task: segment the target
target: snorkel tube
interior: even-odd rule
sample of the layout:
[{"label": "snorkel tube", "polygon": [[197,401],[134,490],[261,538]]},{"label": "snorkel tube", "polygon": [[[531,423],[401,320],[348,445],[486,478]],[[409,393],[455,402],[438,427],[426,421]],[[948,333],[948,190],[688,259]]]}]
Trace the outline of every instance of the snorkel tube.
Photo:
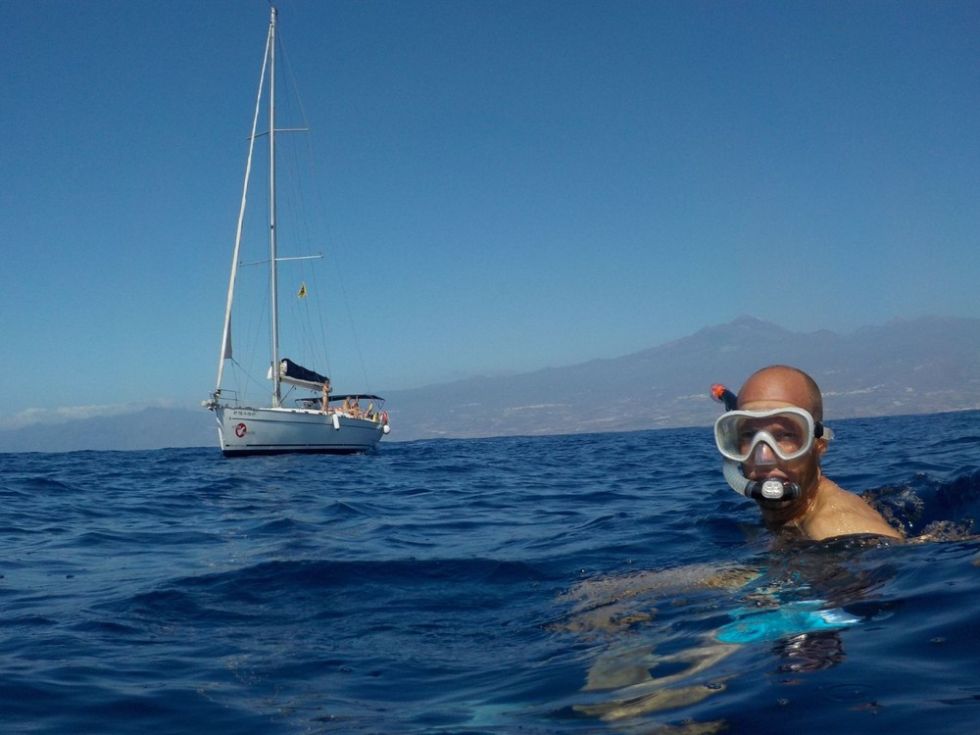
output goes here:
[{"label": "snorkel tube", "polygon": [[[759,500],[793,500],[801,497],[801,487],[796,483],[783,481],[776,479],[757,480],[753,481],[744,476],[738,463],[733,460],[726,458],[723,463],[723,476],[730,487],[738,493],[748,498]],[[737,409],[737,396],[722,384],[714,384],[711,388],[711,394],[714,399],[723,403],[726,411],[731,411]]]},{"label": "snorkel tube", "polygon": [[737,406],[737,396],[730,390],[722,384],[713,384],[711,387],[711,394],[714,399],[723,403],[726,412],[736,410]]}]

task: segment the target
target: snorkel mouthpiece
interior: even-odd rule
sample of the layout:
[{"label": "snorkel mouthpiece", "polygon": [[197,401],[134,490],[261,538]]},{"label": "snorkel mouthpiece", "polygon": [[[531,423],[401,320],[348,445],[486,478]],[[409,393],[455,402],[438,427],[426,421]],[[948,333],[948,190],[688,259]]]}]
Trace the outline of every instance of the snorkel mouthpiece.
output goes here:
[{"label": "snorkel mouthpiece", "polygon": [[734,460],[726,459],[723,464],[723,475],[730,487],[738,493],[748,498],[759,500],[794,500],[801,497],[801,488],[797,483],[787,482],[772,478],[764,480],[750,480],[743,475],[738,464]]},{"label": "snorkel mouthpiece", "polygon": [[[769,479],[759,482],[749,482],[750,490],[753,494],[749,497],[771,500],[793,500],[800,497],[800,488],[797,483],[787,482],[774,479]],[[753,486],[759,485],[758,490]]]}]

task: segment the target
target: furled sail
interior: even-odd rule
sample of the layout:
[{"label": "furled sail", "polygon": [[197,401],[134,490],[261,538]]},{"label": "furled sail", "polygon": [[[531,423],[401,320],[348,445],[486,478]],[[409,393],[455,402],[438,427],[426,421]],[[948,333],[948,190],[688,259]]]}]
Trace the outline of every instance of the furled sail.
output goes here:
[{"label": "furled sail", "polygon": [[227,321],[227,327],[224,334],[224,338],[221,356],[221,360],[232,359],[233,357],[232,345],[231,338],[231,318],[229,314]]},{"label": "furled sail", "polygon": [[329,384],[329,378],[306,368],[288,359],[282,359],[280,362],[280,381],[290,384],[315,390],[319,390],[325,385]]}]

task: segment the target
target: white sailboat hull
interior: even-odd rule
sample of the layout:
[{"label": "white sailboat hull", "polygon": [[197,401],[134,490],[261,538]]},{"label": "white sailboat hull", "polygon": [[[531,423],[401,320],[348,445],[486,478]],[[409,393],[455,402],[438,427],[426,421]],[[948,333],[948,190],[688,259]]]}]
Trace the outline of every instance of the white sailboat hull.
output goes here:
[{"label": "white sailboat hull", "polygon": [[385,433],[385,425],[379,422],[338,413],[327,414],[317,410],[280,408],[254,408],[218,406],[214,410],[217,419],[221,449],[226,456],[285,453],[332,453],[341,454],[363,452],[373,449]]}]

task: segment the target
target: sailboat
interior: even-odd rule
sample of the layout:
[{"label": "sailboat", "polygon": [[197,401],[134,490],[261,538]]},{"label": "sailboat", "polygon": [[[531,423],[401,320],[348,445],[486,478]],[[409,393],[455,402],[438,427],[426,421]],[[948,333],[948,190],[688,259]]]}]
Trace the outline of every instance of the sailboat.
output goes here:
[{"label": "sailboat", "polygon": [[[226,303],[216,387],[203,405],[214,413],[217,421],[220,447],[225,456],[288,453],[353,453],[371,450],[390,429],[387,412],[383,411],[383,399],[373,394],[333,394],[328,376],[301,366],[280,354],[280,332],[278,266],[282,261],[305,259],[280,257],[277,240],[276,141],[276,130],[275,65],[277,9],[272,7],[251,134]],[[259,137],[267,137],[269,157],[269,284],[271,355],[267,377],[272,385],[270,405],[255,406],[224,385],[226,364],[232,362],[231,319],[236,296],[247,195],[256,142]],[[264,92],[267,96],[269,132],[257,134]],[[288,405],[286,399],[295,388],[307,392]],[[305,283],[299,295],[305,296]]]}]

